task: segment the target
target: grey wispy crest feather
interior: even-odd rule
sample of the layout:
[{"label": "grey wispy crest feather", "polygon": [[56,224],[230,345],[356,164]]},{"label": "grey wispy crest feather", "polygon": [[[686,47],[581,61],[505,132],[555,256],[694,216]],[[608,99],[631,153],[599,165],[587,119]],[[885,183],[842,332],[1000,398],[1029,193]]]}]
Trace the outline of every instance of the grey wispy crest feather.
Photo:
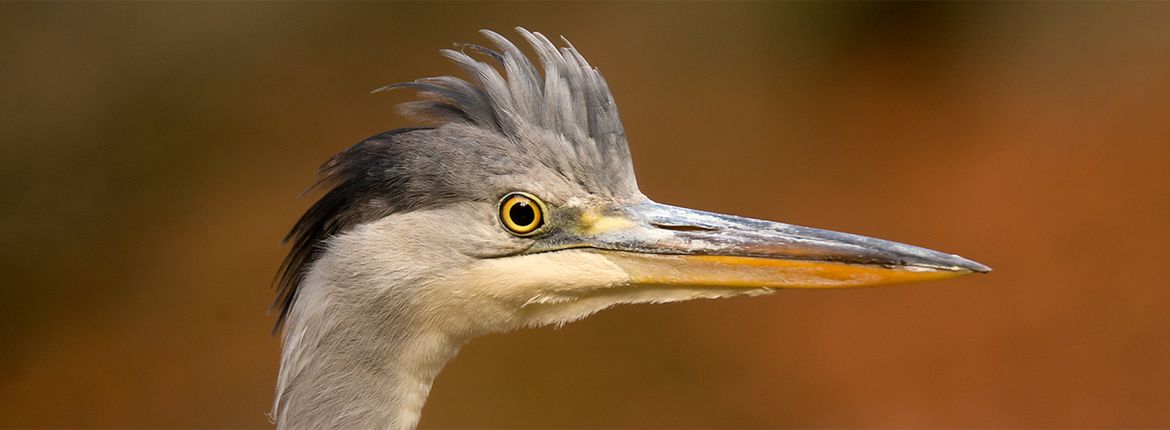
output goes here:
[{"label": "grey wispy crest feather", "polygon": [[[272,308],[279,308],[278,328],[288,314],[306,270],[320,257],[329,238],[355,225],[399,212],[466,199],[483,199],[470,190],[485,180],[482,175],[505,172],[517,165],[539,165],[595,194],[620,195],[637,192],[629,150],[614,99],[601,73],[589,64],[571,43],[562,38],[565,46],[558,47],[542,34],[516,29],[535,54],[536,65],[518,46],[496,32],[480,30],[495,48],[469,43],[456,44],[456,49],[444,49],[439,52],[464,70],[468,80],[445,75],[379,87],[375,92],[400,88],[419,90],[422,99],[398,105],[401,114],[431,123],[428,127],[393,130],[367,139],[338,154],[321,168],[319,185],[330,189],[304,214],[284,240],[293,244],[279,271],[277,297]],[[476,132],[498,136],[509,145],[489,145],[472,135],[443,135],[444,125],[467,126]],[[491,64],[473,58],[469,53],[486,58]],[[450,166],[461,166],[453,176]]]},{"label": "grey wispy crest feather", "polygon": [[[558,47],[541,34],[517,28],[518,32],[533,50],[543,72],[513,43],[499,34],[489,30],[480,31],[498,50],[470,43],[456,44],[461,50],[445,49],[440,52],[470,75],[471,82],[450,76],[435,77],[385,86],[375,91],[399,88],[411,88],[421,91],[427,99],[400,104],[399,111],[407,116],[440,123],[464,123],[496,131],[515,140],[524,139],[525,128],[545,130],[564,137],[570,141],[576,154],[574,162],[588,165],[590,173],[618,177],[631,177],[628,146],[615,101],[604,78],[598,70],[590,65],[572,44],[565,40],[566,47]],[[466,51],[482,54],[497,66],[472,58]],[[496,67],[501,67],[506,75],[501,75]]]}]

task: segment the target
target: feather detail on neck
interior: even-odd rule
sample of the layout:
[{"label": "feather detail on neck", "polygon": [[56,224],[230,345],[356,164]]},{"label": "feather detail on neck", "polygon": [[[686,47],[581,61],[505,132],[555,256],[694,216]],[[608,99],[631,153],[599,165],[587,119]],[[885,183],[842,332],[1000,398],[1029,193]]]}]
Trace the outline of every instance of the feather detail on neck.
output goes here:
[{"label": "feather detail on neck", "polygon": [[376,294],[387,289],[343,286],[334,280],[345,271],[331,267],[331,259],[325,257],[308,273],[299,297],[284,328],[283,353],[275,400],[271,417],[280,429],[413,429],[417,423],[434,379],[448,360],[454,356],[467,339],[454,337],[424,321],[404,320],[414,313],[400,311],[401,307],[411,305],[394,294]]}]

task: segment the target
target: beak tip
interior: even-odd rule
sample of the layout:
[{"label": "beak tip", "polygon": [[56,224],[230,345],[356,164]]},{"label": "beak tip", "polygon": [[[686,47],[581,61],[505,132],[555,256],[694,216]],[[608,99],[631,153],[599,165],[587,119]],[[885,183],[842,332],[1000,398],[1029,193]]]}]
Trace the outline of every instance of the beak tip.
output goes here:
[{"label": "beak tip", "polygon": [[958,269],[974,273],[979,273],[984,274],[992,272],[992,268],[983,264],[955,255],[951,255],[957,260],[958,264],[955,265]]},{"label": "beak tip", "polygon": [[964,258],[958,255],[941,253],[934,253],[933,258],[905,261],[899,264],[904,267],[915,268],[911,270],[952,272],[957,276],[974,273],[986,274],[994,271],[990,267],[972,260]]}]

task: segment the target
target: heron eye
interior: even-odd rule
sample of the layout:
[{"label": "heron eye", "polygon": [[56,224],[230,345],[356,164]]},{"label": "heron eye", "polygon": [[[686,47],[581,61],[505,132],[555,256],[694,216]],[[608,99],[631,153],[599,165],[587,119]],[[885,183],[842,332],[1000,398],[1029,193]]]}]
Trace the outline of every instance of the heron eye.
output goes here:
[{"label": "heron eye", "polygon": [[536,197],[526,193],[515,192],[506,196],[501,200],[499,216],[504,227],[510,232],[519,236],[527,236],[535,233],[543,224],[543,205]]}]

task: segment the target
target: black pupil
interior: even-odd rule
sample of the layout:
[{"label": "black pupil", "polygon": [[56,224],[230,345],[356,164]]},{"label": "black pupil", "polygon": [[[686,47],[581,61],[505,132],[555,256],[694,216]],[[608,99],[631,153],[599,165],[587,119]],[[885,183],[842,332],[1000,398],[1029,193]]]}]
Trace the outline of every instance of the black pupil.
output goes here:
[{"label": "black pupil", "polygon": [[518,226],[525,227],[531,225],[535,222],[536,214],[532,206],[528,203],[522,201],[512,205],[509,211],[509,216],[514,224]]}]

